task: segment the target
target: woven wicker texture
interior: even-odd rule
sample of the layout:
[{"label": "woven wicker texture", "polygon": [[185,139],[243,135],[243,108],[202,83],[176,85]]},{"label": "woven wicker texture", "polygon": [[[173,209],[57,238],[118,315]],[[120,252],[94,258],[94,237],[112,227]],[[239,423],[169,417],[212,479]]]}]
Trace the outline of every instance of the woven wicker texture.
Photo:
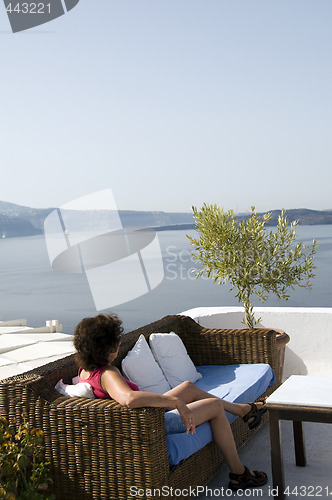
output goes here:
[{"label": "woven wicker texture", "polygon": [[[60,378],[69,383],[77,373],[77,366],[73,355],[20,375],[0,381],[0,414],[8,418],[16,418],[19,425],[24,414],[31,425],[43,429],[45,444],[45,457],[51,464],[52,489],[58,500],[127,500],[132,498],[130,486],[150,493],[138,497],[143,499],[160,498],[157,490],[167,485],[167,498],[181,498],[178,493],[172,497],[169,493],[172,488],[177,490],[206,484],[220,467],[223,462],[222,455],[213,442],[175,467],[169,467],[164,420],[164,410],[159,408],[128,409],[111,400],[62,397],[53,387]],[[253,332],[246,330],[211,330],[201,327],[190,318],[183,316],[169,316],[125,335],[115,365],[120,367],[122,359],[135,343],[141,333],[147,337],[154,332],[175,332],[181,337],[195,365],[251,363],[269,363],[276,373],[277,381],[267,392],[271,393],[279,384],[279,360],[276,344],[276,333],[272,330],[258,329]],[[231,425],[238,448],[248,440],[252,433],[240,418]],[[152,490],[156,490],[156,496],[149,496]]]}]

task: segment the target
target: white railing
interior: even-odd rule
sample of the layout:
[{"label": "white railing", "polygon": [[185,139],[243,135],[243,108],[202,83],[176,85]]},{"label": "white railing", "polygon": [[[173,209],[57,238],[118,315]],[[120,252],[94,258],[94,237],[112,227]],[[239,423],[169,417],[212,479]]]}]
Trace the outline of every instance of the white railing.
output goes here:
[{"label": "white railing", "polygon": [[[290,342],[286,345],[284,374],[284,380],[292,374],[311,375],[322,375],[327,376],[332,375],[332,308],[273,307],[254,308],[257,316],[262,318],[259,326],[284,330],[290,337]],[[242,307],[200,307],[185,311],[181,313],[189,316],[203,326],[209,328],[244,328],[242,321],[244,312]]]}]

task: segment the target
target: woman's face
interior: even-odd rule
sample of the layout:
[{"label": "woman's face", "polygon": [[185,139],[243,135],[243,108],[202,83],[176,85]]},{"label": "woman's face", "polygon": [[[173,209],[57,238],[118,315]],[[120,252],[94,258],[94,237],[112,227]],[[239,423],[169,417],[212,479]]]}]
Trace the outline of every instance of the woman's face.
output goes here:
[{"label": "woman's face", "polygon": [[109,363],[112,363],[116,357],[117,357],[120,346],[120,343],[119,343],[117,348],[115,352],[110,352],[108,356],[108,359]]}]

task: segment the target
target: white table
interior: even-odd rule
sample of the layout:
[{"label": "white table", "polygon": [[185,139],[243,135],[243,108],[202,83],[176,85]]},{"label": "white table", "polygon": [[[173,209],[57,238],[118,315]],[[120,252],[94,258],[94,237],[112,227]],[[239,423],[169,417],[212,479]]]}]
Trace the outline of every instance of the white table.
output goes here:
[{"label": "white table", "polygon": [[280,420],[293,420],[293,428],[296,466],[306,466],[306,461],[302,423],[304,421],[332,423],[332,377],[308,376],[292,375],[273,393],[267,399],[266,406],[269,411],[271,454],[271,458],[273,481],[273,487],[277,488],[279,500],[285,498],[285,489],[280,428]]}]

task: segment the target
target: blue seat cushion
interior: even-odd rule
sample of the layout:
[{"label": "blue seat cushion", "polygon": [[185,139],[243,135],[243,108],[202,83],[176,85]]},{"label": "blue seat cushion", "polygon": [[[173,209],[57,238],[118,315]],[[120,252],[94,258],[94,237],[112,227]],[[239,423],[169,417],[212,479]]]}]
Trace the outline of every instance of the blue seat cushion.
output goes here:
[{"label": "blue seat cushion", "polygon": [[[195,383],[196,386],[216,396],[231,402],[242,403],[247,403],[256,400],[275,380],[275,376],[269,364],[242,364],[240,365],[220,365],[198,366],[196,370],[202,374],[202,378]],[[165,413],[165,420],[167,439],[168,452],[170,465],[176,465],[182,460],[187,458],[213,440],[212,431],[208,421],[196,427],[196,431],[193,435],[185,433],[185,427],[181,418],[176,409]],[[225,412],[230,423],[232,423],[237,417],[227,412]]]}]

